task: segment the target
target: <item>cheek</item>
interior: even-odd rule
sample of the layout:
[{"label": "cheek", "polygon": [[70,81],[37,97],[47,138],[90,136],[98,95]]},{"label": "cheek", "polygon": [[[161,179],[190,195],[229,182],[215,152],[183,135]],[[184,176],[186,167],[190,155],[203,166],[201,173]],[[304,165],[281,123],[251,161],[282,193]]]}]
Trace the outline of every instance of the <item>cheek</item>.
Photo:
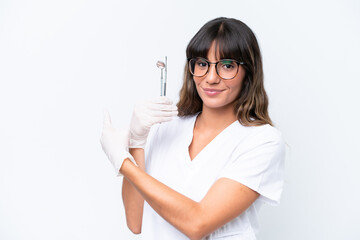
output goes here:
[{"label": "cheek", "polygon": [[239,82],[237,82],[232,84],[228,84],[228,88],[231,89],[232,94],[236,95],[237,97],[240,92],[242,88],[242,81]]},{"label": "cheek", "polygon": [[245,78],[244,73],[241,73],[239,77],[238,75],[238,79],[235,80],[237,81],[232,82],[231,87],[232,87],[232,91],[238,96],[242,89],[244,84]]},{"label": "cheek", "polygon": [[202,80],[197,77],[193,77],[193,81],[196,86],[198,86],[201,81]]},{"label": "cheek", "polygon": [[199,79],[195,77],[193,78],[193,82],[198,93],[199,91],[198,92],[199,85],[201,83],[201,79]]},{"label": "cheek", "polygon": [[242,88],[242,84],[243,86],[242,82],[243,83],[242,81],[239,85],[238,83],[237,90],[237,95],[241,92]]}]

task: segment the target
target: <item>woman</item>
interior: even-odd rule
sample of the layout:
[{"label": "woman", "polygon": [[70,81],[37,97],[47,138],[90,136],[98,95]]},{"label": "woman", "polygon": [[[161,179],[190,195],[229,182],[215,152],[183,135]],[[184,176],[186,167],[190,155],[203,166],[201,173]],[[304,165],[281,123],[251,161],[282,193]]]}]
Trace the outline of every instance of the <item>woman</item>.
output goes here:
[{"label": "woman", "polygon": [[[250,29],[243,23],[235,19],[217,18],[205,24],[189,43],[186,51],[188,60],[185,69],[185,75],[178,105],[178,117],[173,118],[177,111],[168,98],[160,98],[155,101],[139,104],[134,110],[130,128],[130,139],[111,127],[109,115],[105,115],[104,128],[101,142],[104,150],[113,164],[117,173],[123,174],[123,199],[128,227],[135,233],[142,233],[143,239],[256,239],[257,222],[256,215],[259,206],[264,203],[278,204],[283,186],[283,174],[284,144],[280,133],[273,127],[267,111],[268,103],[267,96],[263,86],[263,75],[261,55],[256,38]],[[129,143],[131,156],[127,149]],[[166,122],[161,124],[153,125],[160,122]]]}]

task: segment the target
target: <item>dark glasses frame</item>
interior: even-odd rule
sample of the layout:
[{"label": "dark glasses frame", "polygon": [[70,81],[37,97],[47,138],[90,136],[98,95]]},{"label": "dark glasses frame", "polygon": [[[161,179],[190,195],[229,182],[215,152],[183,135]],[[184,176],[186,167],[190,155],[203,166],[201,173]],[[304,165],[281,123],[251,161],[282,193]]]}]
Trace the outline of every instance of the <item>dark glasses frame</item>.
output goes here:
[{"label": "dark glasses frame", "polygon": [[[215,64],[215,67],[217,75],[222,79],[226,80],[230,80],[236,77],[237,73],[238,73],[239,67],[240,65],[244,65],[244,62],[240,62],[236,60],[232,59],[222,59],[216,62],[211,62],[204,58],[200,57],[195,57],[197,58],[188,58],[188,65],[189,71],[193,76],[198,77],[202,77],[206,75],[209,71],[210,67],[210,64]],[[238,66],[236,73],[232,78],[224,78],[219,74],[217,66],[218,66],[218,63],[223,62],[225,61],[229,61],[236,62]],[[207,63],[208,65],[207,71],[202,75],[195,75],[192,71],[192,66],[191,61],[197,62],[195,61],[199,59]]]}]

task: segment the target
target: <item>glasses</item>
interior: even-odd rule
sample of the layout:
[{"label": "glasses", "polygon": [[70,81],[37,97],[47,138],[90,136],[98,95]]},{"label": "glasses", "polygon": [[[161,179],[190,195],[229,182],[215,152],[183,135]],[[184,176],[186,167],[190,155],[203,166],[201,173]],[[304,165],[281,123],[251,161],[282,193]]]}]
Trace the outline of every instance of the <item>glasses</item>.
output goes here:
[{"label": "glasses", "polygon": [[207,60],[203,58],[199,57],[195,58],[191,58],[189,61],[189,69],[191,74],[196,77],[201,77],[205,76],[208,72],[210,67],[210,64],[215,64],[215,68],[217,73],[219,77],[225,80],[229,80],[234,78],[237,74],[238,73],[239,65],[243,65],[245,63],[230,59],[223,59],[214,63],[210,62]]}]

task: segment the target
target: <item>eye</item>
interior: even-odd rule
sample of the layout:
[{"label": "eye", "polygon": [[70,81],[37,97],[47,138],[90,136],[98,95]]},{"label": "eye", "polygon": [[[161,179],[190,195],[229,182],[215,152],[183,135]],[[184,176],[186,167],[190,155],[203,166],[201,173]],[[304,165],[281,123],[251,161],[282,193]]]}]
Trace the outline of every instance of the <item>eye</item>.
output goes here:
[{"label": "eye", "polygon": [[208,63],[207,65],[207,62],[201,59],[197,59],[196,63],[194,64],[198,67],[204,68],[207,67]]},{"label": "eye", "polygon": [[231,60],[224,60],[219,63],[220,64],[220,68],[224,70],[232,70],[237,68],[237,63],[235,61]]}]

